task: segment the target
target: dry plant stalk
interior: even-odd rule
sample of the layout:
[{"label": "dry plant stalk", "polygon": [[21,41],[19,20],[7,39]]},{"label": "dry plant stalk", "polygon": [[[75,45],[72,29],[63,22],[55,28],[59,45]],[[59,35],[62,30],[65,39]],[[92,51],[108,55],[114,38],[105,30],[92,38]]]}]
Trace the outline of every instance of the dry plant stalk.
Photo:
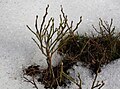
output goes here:
[{"label": "dry plant stalk", "polygon": [[101,31],[99,31],[92,25],[94,29],[98,34],[102,36],[106,36],[110,39],[115,33],[114,30],[115,32],[115,27],[116,26],[112,27],[113,23],[113,19],[112,18],[109,25],[107,21],[103,21],[100,17],[99,19],[100,20],[99,23],[99,30]]},{"label": "dry plant stalk", "polygon": [[[35,80],[37,79],[35,79],[38,74],[40,74],[41,69],[40,71],[39,66],[40,65],[32,65],[30,66],[26,69],[23,70],[23,74],[24,72],[23,77],[25,80],[25,81],[30,83],[35,87],[33,88],[39,89]],[[31,76],[31,78],[30,79],[26,76]]]},{"label": "dry plant stalk", "polygon": [[[92,86],[91,86],[91,89],[98,88],[98,89],[101,89],[105,84],[103,81],[100,84],[99,81],[97,81],[97,77],[98,77],[99,71],[100,70],[101,61],[102,61],[102,59],[104,59],[105,57],[104,57],[105,56],[103,52],[103,56],[100,61],[98,62],[98,67],[96,73],[95,73],[95,77],[93,81]],[[96,81],[98,82],[96,83]],[[96,84],[95,83],[96,83]]]},{"label": "dry plant stalk", "polygon": [[32,80],[30,80],[26,77],[24,75],[23,79],[24,77],[25,81],[30,83],[35,87],[33,88],[39,89],[35,81],[35,76],[32,76]]},{"label": "dry plant stalk", "polygon": [[[62,43],[58,48],[57,46],[58,42],[67,34],[73,35],[74,31],[75,32],[82,20],[82,17],[80,17],[80,19],[75,28],[73,30],[73,22],[72,20],[70,26],[68,23],[68,19],[66,14],[65,16],[65,12],[64,14],[63,9],[61,5],[61,9],[62,17],[60,14],[60,23],[58,28],[55,28],[54,23],[54,18],[51,17],[48,21],[48,22],[49,23],[45,24],[46,17],[48,14],[48,10],[49,6],[48,4],[46,8],[45,15],[44,14],[43,18],[40,28],[38,28],[38,16],[36,16],[35,25],[35,27],[36,31],[33,31],[27,24],[27,27],[36,37],[38,41],[37,41],[33,38],[32,38],[35,43],[36,43],[43,55],[46,56],[46,60],[48,65],[48,71],[50,74],[49,76],[52,81],[56,80],[56,82],[58,82],[57,79],[55,79],[54,71],[52,65],[52,57],[55,52],[61,47],[64,45]],[[65,42],[67,40],[66,38]]]},{"label": "dry plant stalk", "polygon": [[[113,20],[112,18],[109,24],[107,21],[103,21],[100,17],[99,21],[100,19],[99,24],[99,29],[96,29],[93,25],[94,30],[98,33],[97,39],[98,37],[99,44],[103,45],[104,49],[105,49],[107,54],[106,55],[107,58],[105,59],[109,61],[107,62],[109,62],[120,57],[120,51],[119,46],[120,48],[119,44],[120,46],[120,37],[119,32],[117,35],[115,32],[115,26],[113,26]],[[101,41],[100,39],[101,37]]]}]

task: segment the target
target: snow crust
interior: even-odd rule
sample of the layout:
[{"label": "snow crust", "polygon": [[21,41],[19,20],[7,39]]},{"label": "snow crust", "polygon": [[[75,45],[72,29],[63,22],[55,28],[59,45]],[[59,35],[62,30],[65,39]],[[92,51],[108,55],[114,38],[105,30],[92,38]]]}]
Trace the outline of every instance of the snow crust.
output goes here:
[{"label": "snow crust", "polygon": [[[58,25],[59,16],[60,12],[60,5],[63,5],[65,13],[67,14],[70,21],[73,20],[76,24],[80,16],[83,16],[83,21],[79,28],[80,33],[93,31],[92,30],[92,24],[96,25],[98,24],[98,20],[100,17],[105,20],[110,21],[110,17],[114,19],[114,26],[115,24],[117,30],[120,31],[120,20],[119,22],[120,14],[120,1],[118,0],[67,0],[0,0],[0,89],[33,89],[31,84],[24,82],[22,78],[22,69],[27,66],[35,63],[40,64],[41,68],[45,68],[46,64],[44,56],[41,54],[36,45],[32,40],[31,37],[35,37],[33,35],[26,27],[27,24],[33,28],[34,30],[34,26],[35,16],[39,14],[39,22],[41,21],[46,7],[48,3],[50,6],[49,11],[49,15],[48,17],[52,16],[54,17],[57,24],[55,25]],[[98,80],[103,80],[105,83],[105,87],[104,85],[103,89],[120,89],[120,60],[119,60],[112,63],[110,64],[103,68],[103,69],[99,76]],[[76,77],[75,73],[80,72],[82,80],[83,80],[83,89],[89,89],[89,87],[93,78],[90,75],[88,69],[87,69],[80,66],[78,67],[74,67],[75,71],[70,73]],[[73,84],[71,85],[70,85],[68,89],[75,89],[78,87],[77,86]],[[39,84],[40,89],[44,89],[44,86],[40,84],[40,86]]]}]

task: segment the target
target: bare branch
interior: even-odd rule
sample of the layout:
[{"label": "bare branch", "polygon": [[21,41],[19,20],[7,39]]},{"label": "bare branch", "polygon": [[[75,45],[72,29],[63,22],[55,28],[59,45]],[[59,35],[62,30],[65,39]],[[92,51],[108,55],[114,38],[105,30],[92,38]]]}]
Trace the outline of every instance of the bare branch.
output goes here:
[{"label": "bare branch", "polygon": [[40,46],[34,38],[32,38],[33,40],[37,45],[44,55],[47,56],[45,53],[43,48],[46,48],[44,46]]},{"label": "bare branch", "polygon": [[34,79],[35,77],[33,75],[32,80],[30,80],[24,76],[23,79],[24,77],[25,81],[30,83],[37,89],[39,89]]},{"label": "bare branch", "polygon": [[38,15],[36,15],[35,27],[37,32],[35,33],[39,34],[37,23],[39,23],[37,21],[38,19]]},{"label": "bare branch", "polygon": [[82,17],[81,15],[80,19],[75,28],[73,31],[73,32],[77,30],[78,28],[78,27],[82,21]]},{"label": "bare branch", "polygon": [[47,10],[48,12],[49,5],[47,5],[45,15],[43,16],[43,20],[41,24],[40,31],[40,35],[42,31],[42,30],[45,20],[46,17],[48,13]]},{"label": "bare branch", "polygon": [[34,35],[38,35],[33,31],[32,30],[32,29],[27,25],[26,26]]}]

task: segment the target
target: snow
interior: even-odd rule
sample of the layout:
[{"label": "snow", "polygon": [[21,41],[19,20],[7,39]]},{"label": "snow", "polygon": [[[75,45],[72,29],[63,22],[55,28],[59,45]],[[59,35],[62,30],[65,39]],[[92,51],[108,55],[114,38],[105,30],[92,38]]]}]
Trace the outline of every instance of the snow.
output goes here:
[{"label": "snow", "polygon": [[[120,84],[119,86],[120,82],[120,74],[119,76],[120,72],[120,65],[119,67],[120,63],[120,61],[118,58],[116,61],[112,62],[109,64],[103,67],[102,70],[98,76],[97,81],[104,81],[105,84],[102,89],[120,89]],[[71,77],[72,75],[75,79],[78,75],[76,74],[80,73],[82,81],[82,85],[83,89],[90,89],[90,88],[92,85],[92,83],[94,76],[92,76],[90,70],[87,69],[87,68],[80,66],[77,67],[77,66],[72,67],[74,68],[74,72],[73,70],[70,70]],[[68,87],[70,87],[69,89],[77,89],[77,88],[76,84],[74,87],[73,84],[72,84]],[[81,65],[80,63],[79,65]],[[76,88],[75,87],[76,85]]]},{"label": "snow", "polygon": [[[41,67],[44,68],[46,64],[44,56],[41,54],[36,45],[32,40],[31,37],[34,37],[32,33],[27,29],[25,25],[27,24],[33,28],[34,30],[34,25],[35,16],[39,14],[39,22],[40,22],[44,13],[46,5],[50,4],[49,12],[49,16],[47,17],[53,16],[55,19],[56,23],[57,23],[59,19],[60,9],[60,5],[63,5],[65,13],[68,15],[69,20],[73,20],[76,24],[80,16],[83,16],[83,21],[79,28],[80,33],[93,31],[92,30],[92,24],[97,25],[98,21],[98,18],[102,17],[102,19],[110,21],[110,17],[114,19],[114,26],[115,24],[117,30],[119,31],[120,25],[119,27],[120,21],[119,22],[120,14],[120,5],[119,7],[120,1],[118,0],[86,0],[88,1],[82,0],[52,0],[0,0],[0,89],[33,89],[32,85],[23,81],[22,74],[22,69],[27,66],[35,63],[40,64]],[[102,71],[99,76],[98,80],[103,80],[105,83],[105,87],[104,85],[103,89],[120,89],[120,60],[115,61],[115,62],[108,65],[102,69]],[[83,80],[83,89],[89,89],[87,88],[91,85],[91,81],[94,79],[90,76],[89,70],[80,66],[73,69],[75,69],[75,73],[80,72],[82,80]],[[69,89],[76,89],[76,85],[72,84]],[[43,85],[39,84],[40,89],[44,89]],[[76,76],[74,73],[72,75]]]}]

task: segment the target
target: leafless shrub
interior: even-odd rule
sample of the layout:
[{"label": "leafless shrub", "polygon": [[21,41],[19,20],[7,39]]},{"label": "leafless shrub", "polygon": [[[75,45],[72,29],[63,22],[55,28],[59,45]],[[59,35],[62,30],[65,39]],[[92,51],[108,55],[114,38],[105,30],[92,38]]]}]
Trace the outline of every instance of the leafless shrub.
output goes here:
[{"label": "leafless shrub", "polygon": [[[55,28],[54,24],[55,22],[54,23],[54,18],[51,17],[48,21],[48,22],[49,23],[45,24],[46,17],[48,13],[49,4],[46,8],[45,15],[44,14],[43,18],[40,28],[38,28],[38,16],[36,16],[35,25],[35,27],[36,31],[33,31],[27,24],[27,27],[36,37],[38,41],[37,41],[33,38],[32,38],[33,40],[39,48],[42,53],[46,58],[46,59],[48,66],[47,71],[46,69],[47,73],[46,71],[47,78],[45,78],[46,80],[44,81],[48,82],[47,85],[49,82],[49,86],[47,86],[51,88],[55,85],[53,84],[57,84],[57,86],[59,86],[59,82],[54,73],[53,67],[52,64],[52,58],[54,53],[65,44],[62,44],[58,46],[57,45],[61,39],[64,39],[62,38],[66,35],[71,35],[69,36],[73,37],[74,33],[78,27],[82,20],[82,17],[80,17],[80,19],[76,26],[75,27],[74,29],[73,26],[73,22],[72,20],[70,26],[68,23],[68,19],[63,10],[62,5],[61,7],[61,11],[62,15],[60,15],[60,23],[58,28]],[[64,42],[65,43],[68,39],[65,39]]]}]

